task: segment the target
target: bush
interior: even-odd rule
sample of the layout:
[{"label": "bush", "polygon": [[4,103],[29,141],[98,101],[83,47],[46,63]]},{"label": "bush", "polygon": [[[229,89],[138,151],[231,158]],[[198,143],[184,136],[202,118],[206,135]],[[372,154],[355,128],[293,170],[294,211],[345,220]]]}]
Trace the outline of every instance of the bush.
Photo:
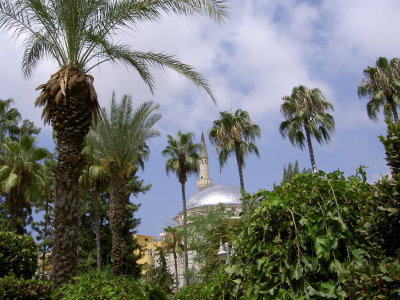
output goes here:
[{"label": "bush", "polygon": [[347,291],[349,299],[400,299],[400,263],[398,259],[393,260],[389,260],[376,263],[368,263],[361,265],[356,264],[350,269],[350,273],[348,274],[343,282],[346,291]]},{"label": "bush", "polygon": [[38,247],[31,236],[23,236],[10,232],[0,232],[0,278],[12,273],[17,277],[22,277],[29,280],[34,274],[37,267]]},{"label": "bush", "polygon": [[236,299],[231,293],[234,289],[234,285],[229,280],[229,276],[225,272],[225,266],[218,269],[214,274],[214,276],[207,281],[201,283],[197,283],[184,287],[175,294],[174,300],[203,300]]},{"label": "bush", "polygon": [[269,299],[342,298],[348,296],[342,282],[354,264],[361,265],[376,257],[381,253],[375,241],[369,237],[366,230],[367,224],[362,212],[371,197],[372,186],[366,183],[365,173],[361,169],[359,175],[346,179],[340,171],[327,174],[321,172],[317,174],[299,175],[277,187],[271,192],[261,191],[246,199],[249,206],[248,212],[242,216],[242,230],[234,245],[236,252],[232,259],[232,265],[226,271],[232,276],[237,287],[244,299]]},{"label": "bush", "polygon": [[0,299],[26,300],[47,299],[51,299],[51,294],[52,286],[51,282],[42,280],[17,278],[13,275],[9,275],[0,279]]},{"label": "bush", "polygon": [[167,300],[166,294],[160,289],[138,280],[134,280],[125,276],[114,276],[109,268],[100,272],[93,270],[74,278],[76,283],[72,284],[68,284],[54,291],[53,296],[56,299],[70,300],[91,299],[97,299],[118,300],[122,299],[131,300]]}]

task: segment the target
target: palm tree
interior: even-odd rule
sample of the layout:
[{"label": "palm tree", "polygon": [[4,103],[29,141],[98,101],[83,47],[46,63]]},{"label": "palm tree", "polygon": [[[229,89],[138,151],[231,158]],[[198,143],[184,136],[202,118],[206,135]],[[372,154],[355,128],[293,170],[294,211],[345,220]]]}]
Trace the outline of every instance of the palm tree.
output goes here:
[{"label": "palm tree", "polygon": [[18,122],[21,120],[21,116],[19,112],[16,108],[12,108],[10,105],[14,103],[14,99],[8,98],[10,99],[2,100],[0,98],[0,142],[1,144],[5,142],[6,136],[12,136],[16,134],[19,130],[18,126]]},{"label": "palm tree", "polygon": [[88,162],[83,171],[79,179],[79,181],[84,200],[90,193],[92,196],[93,222],[94,226],[96,246],[96,267],[99,272],[101,268],[101,247],[100,218],[100,193],[106,189],[109,185],[109,179],[106,175],[99,160],[96,158],[94,149],[90,142],[87,142],[82,152],[85,156]]},{"label": "palm tree", "polygon": [[168,140],[168,145],[161,153],[168,158],[166,162],[166,172],[168,176],[171,173],[175,173],[181,185],[181,189],[183,210],[183,227],[185,231],[184,238],[184,259],[185,281],[185,285],[188,285],[188,280],[186,276],[186,273],[188,269],[188,250],[186,233],[187,221],[186,199],[185,184],[187,180],[187,175],[198,174],[198,169],[197,160],[200,158],[197,152],[201,145],[193,143],[194,134],[190,132],[185,134],[180,131],[178,131],[176,140],[170,135],[167,136]]},{"label": "palm tree", "polygon": [[177,227],[175,227],[167,226],[164,231],[166,235],[163,241],[165,249],[167,253],[171,251],[172,251],[174,260],[175,276],[175,281],[177,291],[179,288],[178,267],[177,260],[177,255],[182,249],[182,237]]},{"label": "palm tree", "polygon": [[360,98],[364,97],[370,100],[367,104],[367,112],[370,119],[377,120],[377,114],[382,106],[388,106],[388,109],[384,109],[385,116],[391,111],[394,121],[398,122],[398,116],[397,107],[400,106],[400,59],[394,58],[389,61],[386,57],[379,57],[375,67],[367,67],[363,72],[364,76],[358,88],[358,94]]},{"label": "palm tree", "polygon": [[2,147],[0,158],[1,163],[0,168],[1,191],[7,193],[7,208],[10,214],[10,224],[12,230],[19,234],[25,234],[24,223],[26,218],[31,212],[31,202],[41,197],[42,187],[45,187],[45,181],[40,160],[50,157],[50,153],[44,148],[35,148],[35,137],[24,135],[19,140],[15,141],[8,137]]},{"label": "palm tree", "polygon": [[253,153],[259,158],[259,152],[257,147],[254,143],[256,139],[260,137],[261,133],[259,126],[253,123],[250,118],[248,112],[238,109],[232,114],[226,111],[220,113],[220,119],[214,121],[211,129],[209,133],[209,137],[212,144],[215,145],[219,157],[219,161],[221,169],[227,162],[227,159],[233,154],[235,154],[236,158],[239,175],[241,190],[244,191],[243,169],[245,165],[245,158],[248,154]]},{"label": "palm tree", "polygon": [[44,185],[42,188],[42,194],[40,200],[35,202],[35,212],[37,213],[42,212],[42,217],[31,223],[31,227],[37,234],[35,239],[41,243],[39,245],[41,253],[40,265],[39,266],[42,272],[47,272],[46,267],[50,265],[49,254],[52,247],[53,213],[53,205],[55,201],[54,184],[54,173],[57,163],[52,157],[44,160],[42,171]]},{"label": "palm tree", "polygon": [[134,109],[131,97],[127,95],[123,96],[120,104],[116,103],[115,98],[115,94],[113,94],[109,112],[103,109],[101,112],[101,118],[89,133],[87,138],[88,142],[94,149],[94,155],[99,162],[103,173],[109,178],[110,204],[109,211],[110,227],[112,235],[112,250],[111,254],[113,262],[113,271],[115,275],[120,275],[122,271],[122,253],[124,245],[123,236],[125,209],[126,202],[129,197],[128,186],[130,180],[140,166],[142,159],[148,157],[148,151],[145,151],[147,140],[158,135],[158,131],[152,128],[161,117],[160,115],[155,113],[160,107],[152,102],[145,102]]},{"label": "palm tree", "polygon": [[22,64],[23,75],[29,77],[41,59],[50,58],[58,64],[59,70],[53,74],[48,82],[37,87],[42,92],[35,101],[36,106],[44,106],[42,116],[46,123],[51,123],[57,136],[58,165],[56,172],[55,235],[53,275],[54,286],[57,287],[69,282],[76,271],[78,234],[79,206],[80,206],[77,185],[85,157],[81,154],[84,139],[99,112],[99,106],[93,83],[94,78],[87,72],[105,62],[120,62],[134,68],[153,92],[154,82],[149,67],[163,68],[168,67],[183,75],[205,90],[214,101],[211,90],[205,78],[191,67],[176,60],[173,56],[160,53],[134,51],[129,46],[122,43],[115,36],[136,25],[141,21],[158,20],[165,14],[173,13],[187,15],[207,15],[217,21],[223,20],[226,14],[225,0],[120,0],[116,1],[94,0],[22,0],[16,1],[0,0],[0,29],[11,33],[14,38],[23,38],[24,50]]},{"label": "palm tree", "polygon": [[311,138],[314,137],[318,143],[329,142],[335,127],[334,119],[332,115],[326,112],[329,109],[334,110],[332,104],[328,102],[322,92],[317,88],[309,89],[301,85],[292,89],[292,95],[283,97],[284,102],[281,106],[281,112],[286,120],[280,123],[280,132],[283,137],[288,137],[290,141],[294,146],[298,146],[303,150],[305,146],[305,141],[307,141],[310,157],[313,173],[317,171]]}]

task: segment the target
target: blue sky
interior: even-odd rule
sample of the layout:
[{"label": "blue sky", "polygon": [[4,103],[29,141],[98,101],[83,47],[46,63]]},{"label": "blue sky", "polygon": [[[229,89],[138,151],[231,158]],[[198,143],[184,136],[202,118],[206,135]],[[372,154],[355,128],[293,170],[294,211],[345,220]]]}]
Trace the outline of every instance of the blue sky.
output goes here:
[{"label": "blue sky", "polygon": [[[184,62],[193,66],[208,78],[217,99],[217,106],[207,97],[206,93],[172,71],[159,72],[155,70],[156,92],[152,95],[133,70],[120,65],[102,65],[94,71],[95,85],[102,107],[109,104],[112,91],[116,91],[118,98],[125,93],[131,94],[137,103],[152,100],[161,105],[162,120],[156,126],[162,135],[150,141],[151,156],[140,176],[148,183],[154,184],[151,191],[132,201],[142,204],[137,216],[142,219],[138,230],[140,234],[158,235],[168,223],[181,209],[180,186],[176,178],[165,176],[165,159],[160,152],[165,148],[168,134],[175,135],[178,130],[194,132],[198,142],[202,131],[206,134],[222,110],[234,111],[241,108],[248,111],[252,119],[261,127],[263,137],[257,142],[262,158],[249,157],[244,171],[245,187],[251,193],[261,188],[269,189],[282,178],[283,166],[298,159],[301,168],[310,166],[308,153],[292,146],[288,140],[283,140],[278,130],[282,117],[279,110],[282,97],[290,94],[293,87],[302,84],[312,88],[319,87],[335,108],[336,131],[330,144],[321,146],[314,143],[317,167],[325,171],[342,170],[347,175],[354,174],[359,165],[367,166],[368,179],[372,182],[389,172],[384,159],[384,150],[376,136],[386,133],[382,116],[378,122],[369,121],[366,112],[366,100],[358,98],[356,91],[365,67],[374,65],[379,56],[400,57],[400,2],[396,0],[321,0],[317,1],[281,0],[237,0],[230,3],[230,16],[223,24],[217,24],[205,18],[199,17],[193,19],[181,16],[168,16],[155,23],[142,23],[134,30],[119,38],[136,49],[156,51],[175,55]],[[57,71],[56,65],[51,61],[41,64],[30,79],[22,78],[20,65],[22,57],[20,43],[10,40],[3,33],[0,37],[0,62],[2,69],[0,76],[0,98],[13,97],[24,118],[32,119],[39,127],[43,124],[40,118],[41,110],[34,108],[33,102],[39,93],[34,88],[48,80],[51,74]],[[240,185],[234,158],[220,173],[215,152],[207,139],[208,152],[210,157],[210,174],[215,184]],[[43,127],[39,140],[42,146],[52,147],[51,127]],[[187,183],[187,197],[196,192],[195,177],[190,177]]]}]

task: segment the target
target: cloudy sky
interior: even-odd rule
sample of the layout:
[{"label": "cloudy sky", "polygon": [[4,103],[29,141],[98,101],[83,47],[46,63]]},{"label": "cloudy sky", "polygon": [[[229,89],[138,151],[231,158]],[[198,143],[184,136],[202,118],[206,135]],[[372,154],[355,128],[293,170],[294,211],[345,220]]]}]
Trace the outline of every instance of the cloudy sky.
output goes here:
[{"label": "cloudy sky", "polygon": [[[150,100],[160,104],[163,117],[156,127],[162,134],[150,141],[151,156],[140,176],[148,183],[153,184],[151,191],[132,201],[142,204],[138,214],[142,221],[137,231],[141,234],[158,235],[162,230],[181,209],[180,185],[175,177],[165,177],[165,158],[160,155],[166,144],[166,134],[175,135],[178,130],[194,132],[198,142],[202,131],[206,134],[221,110],[234,111],[239,108],[247,110],[254,121],[261,127],[263,137],[257,142],[262,158],[248,157],[244,174],[245,186],[250,193],[262,189],[269,189],[282,178],[283,166],[298,159],[300,167],[310,167],[308,152],[294,147],[280,136],[278,128],[282,118],[279,110],[283,96],[290,95],[292,88],[301,84],[310,88],[319,87],[335,108],[336,131],[330,144],[320,146],[314,143],[317,167],[325,171],[342,170],[347,176],[354,174],[359,165],[367,166],[368,179],[372,182],[389,172],[384,159],[384,150],[376,136],[386,133],[382,116],[378,122],[369,121],[366,112],[366,100],[358,98],[356,91],[364,69],[375,64],[376,59],[380,56],[391,58],[400,56],[400,0],[237,0],[230,3],[230,17],[221,24],[217,24],[206,18],[191,18],[179,16],[168,16],[156,23],[144,23],[120,38],[135,49],[156,51],[175,55],[182,61],[193,66],[208,78],[217,99],[217,105],[213,104],[204,92],[187,80],[171,71],[161,72],[155,70],[156,92],[152,95],[133,70],[120,65],[103,65],[94,71],[95,85],[102,106],[109,106],[112,90],[116,91],[118,98],[126,93],[131,94],[137,103]],[[46,81],[58,69],[52,61],[45,62],[38,67],[31,78],[25,80],[21,74],[21,45],[2,34],[0,38],[0,98],[14,98],[24,118],[29,118],[43,128],[39,140],[41,146],[52,148],[51,127],[43,127],[40,117],[41,110],[34,107],[33,103],[38,94],[35,88]],[[207,139],[208,152],[210,157],[210,174],[215,184],[240,185],[234,158],[220,172],[215,152]],[[188,197],[197,191],[196,178],[192,177],[187,181],[187,193]]]}]

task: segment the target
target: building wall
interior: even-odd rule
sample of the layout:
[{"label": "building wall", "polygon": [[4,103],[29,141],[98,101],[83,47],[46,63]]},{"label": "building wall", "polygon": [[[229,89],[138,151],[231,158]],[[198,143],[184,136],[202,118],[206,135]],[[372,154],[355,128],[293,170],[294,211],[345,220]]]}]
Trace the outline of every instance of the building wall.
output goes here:
[{"label": "building wall", "polygon": [[[143,265],[142,272],[144,275],[147,271],[146,266],[149,265],[154,264],[155,259],[156,249],[157,247],[161,246],[161,241],[159,241],[156,237],[152,236],[144,235],[134,235],[134,238],[136,238],[138,243],[141,247],[143,256],[138,260],[138,264]],[[136,254],[139,254],[137,250]]]}]

